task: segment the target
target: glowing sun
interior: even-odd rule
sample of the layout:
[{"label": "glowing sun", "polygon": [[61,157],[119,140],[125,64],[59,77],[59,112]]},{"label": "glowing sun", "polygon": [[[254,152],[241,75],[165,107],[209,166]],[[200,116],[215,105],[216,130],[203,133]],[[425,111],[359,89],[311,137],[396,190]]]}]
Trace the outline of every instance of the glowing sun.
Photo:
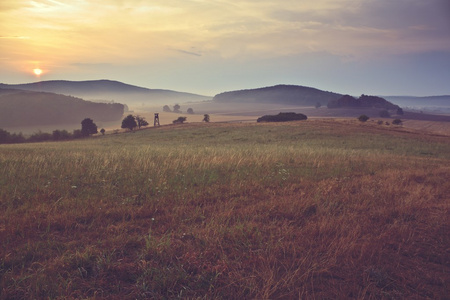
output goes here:
[{"label": "glowing sun", "polygon": [[33,68],[33,73],[38,76],[41,75],[43,71],[41,69],[37,68],[35,68],[34,70]]}]

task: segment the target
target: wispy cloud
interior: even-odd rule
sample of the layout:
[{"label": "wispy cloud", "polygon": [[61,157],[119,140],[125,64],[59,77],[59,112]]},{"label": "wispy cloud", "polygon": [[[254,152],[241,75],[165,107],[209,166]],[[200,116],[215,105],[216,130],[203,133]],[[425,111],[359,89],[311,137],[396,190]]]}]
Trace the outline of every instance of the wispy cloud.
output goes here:
[{"label": "wispy cloud", "polygon": [[30,37],[24,36],[0,36],[0,39],[30,39]]},{"label": "wispy cloud", "polygon": [[201,57],[202,55],[201,53],[190,51],[188,51],[180,49],[169,49],[169,50],[184,54],[188,55]]}]

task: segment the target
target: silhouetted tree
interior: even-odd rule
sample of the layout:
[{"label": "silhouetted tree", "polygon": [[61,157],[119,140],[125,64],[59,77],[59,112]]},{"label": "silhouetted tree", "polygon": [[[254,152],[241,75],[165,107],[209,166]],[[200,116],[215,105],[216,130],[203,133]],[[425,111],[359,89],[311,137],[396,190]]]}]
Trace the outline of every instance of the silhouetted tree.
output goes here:
[{"label": "silhouetted tree", "polygon": [[180,108],[181,108],[179,104],[175,104],[173,108],[173,112],[177,113],[181,113]]},{"label": "silhouetted tree", "polygon": [[188,108],[187,111],[188,114],[194,114],[194,110],[192,108]]},{"label": "silhouetted tree", "polygon": [[185,117],[180,116],[179,118],[178,116],[178,119],[173,121],[173,124],[183,124],[185,122],[187,118]]},{"label": "silhouetted tree", "polygon": [[137,124],[134,116],[130,114],[131,115],[129,115],[123,119],[122,123],[121,128],[132,130],[136,127],[137,127]]},{"label": "silhouetted tree", "polygon": [[209,114],[204,114],[204,117],[202,121],[206,122],[210,122],[210,118]]},{"label": "silhouetted tree", "polygon": [[164,105],[163,110],[165,112],[172,112],[169,106],[168,105]]},{"label": "silhouetted tree", "polygon": [[103,127],[100,131],[103,136],[105,134],[105,130]]},{"label": "silhouetted tree", "polygon": [[74,139],[77,139],[83,137],[83,135],[81,131],[82,130],[77,129],[73,131],[72,135]]},{"label": "silhouetted tree", "polygon": [[145,119],[145,117],[140,117],[142,116],[137,115],[135,118],[136,121],[139,129],[144,126],[148,126],[149,124]]},{"label": "silhouetted tree", "polygon": [[81,131],[82,135],[85,136],[89,136],[89,135],[98,133],[96,124],[94,123],[92,119],[88,118],[85,118],[81,123],[82,126]]},{"label": "silhouetted tree", "polygon": [[54,130],[52,134],[52,139],[56,141],[63,140],[67,140],[71,138],[71,134],[68,131],[64,130]]}]

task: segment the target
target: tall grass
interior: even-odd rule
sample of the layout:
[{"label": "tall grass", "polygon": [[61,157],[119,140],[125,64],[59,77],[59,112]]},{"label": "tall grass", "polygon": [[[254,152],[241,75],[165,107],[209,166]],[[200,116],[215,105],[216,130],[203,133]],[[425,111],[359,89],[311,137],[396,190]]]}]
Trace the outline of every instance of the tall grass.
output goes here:
[{"label": "tall grass", "polygon": [[183,298],[401,298],[445,298],[449,280],[448,252],[450,149],[448,138],[398,130],[379,129],[375,126],[333,121],[309,121],[287,124],[188,124],[69,142],[0,146],[0,252],[1,298]]}]

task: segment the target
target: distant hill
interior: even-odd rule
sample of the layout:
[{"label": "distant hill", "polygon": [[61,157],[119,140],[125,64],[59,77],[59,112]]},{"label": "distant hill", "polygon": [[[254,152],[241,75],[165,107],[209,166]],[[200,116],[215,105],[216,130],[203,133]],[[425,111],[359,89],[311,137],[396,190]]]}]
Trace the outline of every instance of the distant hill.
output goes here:
[{"label": "distant hill", "polygon": [[164,104],[170,104],[210,100],[211,97],[204,96],[188,93],[159,89],[150,89],[127,84],[121,82],[108,80],[80,81],[73,81],[57,80],[55,81],[46,81],[24,84],[0,84],[0,88],[5,89],[16,89],[41,92],[47,92],[77,97],[87,100],[110,102],[112,101],[125,104],[133,107],[140,106],[138,107],[152,106]]},{"label": "distant hill", "polygon": [[0,88],[0,128],[4,127],[8,128],[18,126],[22,127],[27,126],[55,125],[80,123],[84,118],[90,118],[96,121],[102,121],[106,122],[119,120],[123,116],[124,110],[124,105],[117,103],[97,103],[70,96],[44,92],[37,92]]},{"label": "distant hill", "polygon": [[382,109],[391,110],[398,109],[400,106],[393,104],[385,99],[380,97],[374,96],[362,95],[358,98],[353,97],[349,95],[344,95],[338,99],[330,101],[328,104],[328,108],[378,108]]},{"label": "distant hill", "polygon": [[384,96],[384,98],[398,105],[406,107],[450,107],[450,95],[444,95],[440,96],[428,96],[424,97],[404,96]]},{"label": "distant hill", "polygon": [[327,105],[328,102],[339,98],[343,95],[325,91],[309,87],[290,85],[276,85],[276,86],[245,90],[225,92],[217,95],[213,98],[213,102],[227,103],[238,102],[243,104],[254,103],[268,103],[285,104],[303,106],[315,106],[318,102],[322,105]]}]

